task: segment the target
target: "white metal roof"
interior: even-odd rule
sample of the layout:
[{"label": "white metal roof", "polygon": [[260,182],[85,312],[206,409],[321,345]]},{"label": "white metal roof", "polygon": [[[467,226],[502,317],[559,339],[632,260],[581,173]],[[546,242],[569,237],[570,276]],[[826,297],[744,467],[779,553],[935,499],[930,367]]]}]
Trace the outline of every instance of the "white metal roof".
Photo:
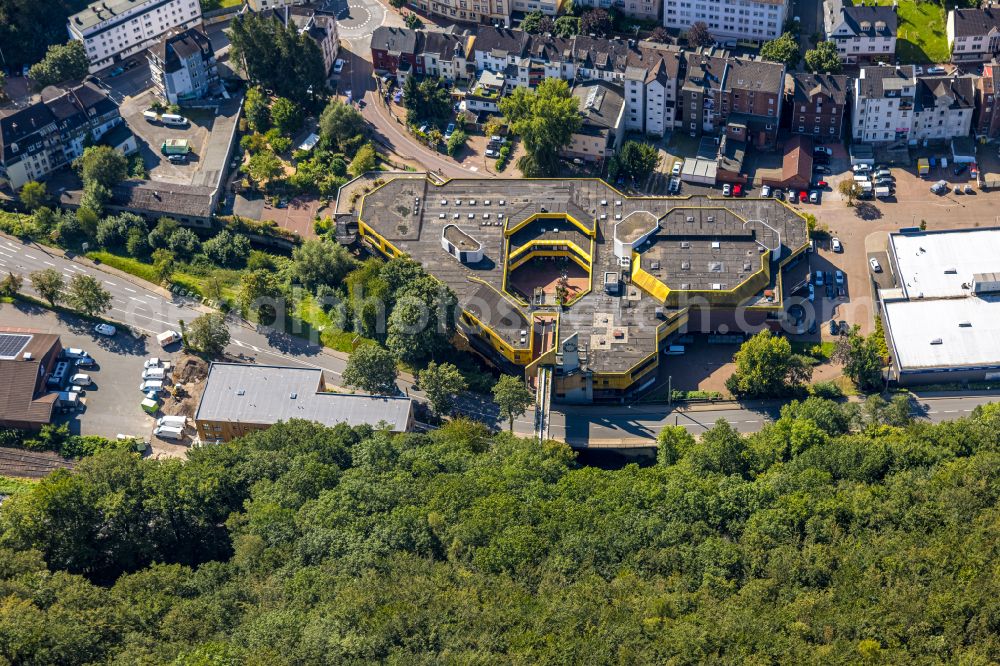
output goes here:
[{"label": "white metal roof", "polygon": [[896,261],[897,277],[907,297],[911,299],[943,298],[969,295],[974,273],[1000,272],[1000,228],[976,229],[910,234],[890,234],[890,245]]},{"label": "white metal roof", "polygon": [[1000,300],[968,297],[948,299],[898,301],[883,303],[887,326],[891,332],[893,351],[897,364],[902,371],[943,367],[971,367],[1000,365],[1000,305]]}]

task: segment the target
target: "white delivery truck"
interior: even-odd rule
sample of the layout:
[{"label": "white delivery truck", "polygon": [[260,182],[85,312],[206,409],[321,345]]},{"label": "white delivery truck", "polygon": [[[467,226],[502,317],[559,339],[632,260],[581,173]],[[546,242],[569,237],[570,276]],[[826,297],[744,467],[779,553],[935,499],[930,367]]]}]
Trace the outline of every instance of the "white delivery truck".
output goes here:
[{"label": "white delivery truck", "polygon": [[162,348],[180,341],[182,338],[180,333],[174,330],[167,330],[157,335],[156,339]]},{"label": "white delivery truck", "polygon": [[155,123],[159,122],[160,118],[159,114],[152,110],[148,110],[143,112],[143,117],[146,121],[151,123]]},{"label": "white delivery truck", "polygon": [[162,427],[170,427],[183,429],[186,425],[187,421],[187,417],[180,415],[166,415],[157,420],[157,426]]},{"label": "white delivery truck", "polygon": [[144,381],[157,380],[164,380],[166,376],[166,370],[163,368],[149,368],[144,370],[142,377]]},{"label": "white delivery truck", "polygon": [[887,198],[891,196],[891,192],[890,188],[886,187],[875,187],[874,192],[876,197],[882,199]]},{"label": "white delivery truck", "polygon": [[141,393],[147,394],[151,391],[157,393],[163,391],[164,387],[163,381],[155,380],[149,380],[141,383],[138,387]]},{"label": "white delivery truck", "polygon": [[186,125],[188,121],[185,117],[179,115],[173,114],[164,114],[160,116],[160,121],[167,125],[171,125],[180,126]]},{"label": "white delivery truck", "polygon": [[162,439],[171,439],[175,440],[182,439],[183,435],[183,432],[181,428],[166,426],[158,426],[153,431],[154,435]]}]

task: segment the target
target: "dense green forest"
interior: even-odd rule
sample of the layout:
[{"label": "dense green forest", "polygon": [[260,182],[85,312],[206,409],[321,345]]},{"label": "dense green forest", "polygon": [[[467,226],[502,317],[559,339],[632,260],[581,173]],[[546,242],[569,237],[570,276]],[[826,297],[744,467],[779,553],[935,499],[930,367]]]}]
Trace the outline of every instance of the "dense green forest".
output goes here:
[{"label": "dense green forest", "polygon": [[0,664],[277,664],[602,663],[987,664],[1000,660],[1000,515],[1000,410],[990,406],[951,424],[908,423],[904,412],[877,400],[850,407],[811,397],[786,407],[780,419],[752,436],[740,436],[722,421],[697,442],[678,429],[664,431],[657,465],[607,470],[581,466],[566,446],[520,440],[462,420],[433,433],[405,435],[292,422],[223,446],[191,450],[189,461],[145,460],[124,452],[102,452],[6,501],[0,508]]},{"label": "dense green forest", "polygon": [[31,65],[41,60],[45,54],[48,46],[68,41],[66,22],[69,16],[85,8],[88,4],[88,0],[0,0],[0,51],[3,55],[2,66],[13,67],[20,65]]}]

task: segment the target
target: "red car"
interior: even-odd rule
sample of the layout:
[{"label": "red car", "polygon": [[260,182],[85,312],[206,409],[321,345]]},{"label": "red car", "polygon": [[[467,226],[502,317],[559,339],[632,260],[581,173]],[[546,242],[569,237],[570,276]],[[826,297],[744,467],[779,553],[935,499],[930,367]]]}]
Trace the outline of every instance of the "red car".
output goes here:
[{"label": "red car", "polygon": [[804,202],[808,201],[808,193],[805,191],[800,191],[799,194],[799,201]]},{"label": "red car", "polygon": [[733,192],[733,196],[734,196],[738,197],[743,195],[743,192],[742,185],[739,184],[735,184],[734,187]]},{"label": "red car", "polygon": [[815,187],[824,188],[828,186],[827,182],[823,180],[819,180],[815,182]]}]

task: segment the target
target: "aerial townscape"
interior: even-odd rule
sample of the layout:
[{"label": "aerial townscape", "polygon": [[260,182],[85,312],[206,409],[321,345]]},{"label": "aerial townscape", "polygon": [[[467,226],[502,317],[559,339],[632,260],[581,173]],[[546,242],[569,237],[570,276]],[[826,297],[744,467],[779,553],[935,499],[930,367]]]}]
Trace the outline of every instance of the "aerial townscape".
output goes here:
[{"label": "aerial townscape", "polygon": [[657,664],[1000,664],[1000,144],[1000,4],[888,0],[0,0],[0,665]]}]

